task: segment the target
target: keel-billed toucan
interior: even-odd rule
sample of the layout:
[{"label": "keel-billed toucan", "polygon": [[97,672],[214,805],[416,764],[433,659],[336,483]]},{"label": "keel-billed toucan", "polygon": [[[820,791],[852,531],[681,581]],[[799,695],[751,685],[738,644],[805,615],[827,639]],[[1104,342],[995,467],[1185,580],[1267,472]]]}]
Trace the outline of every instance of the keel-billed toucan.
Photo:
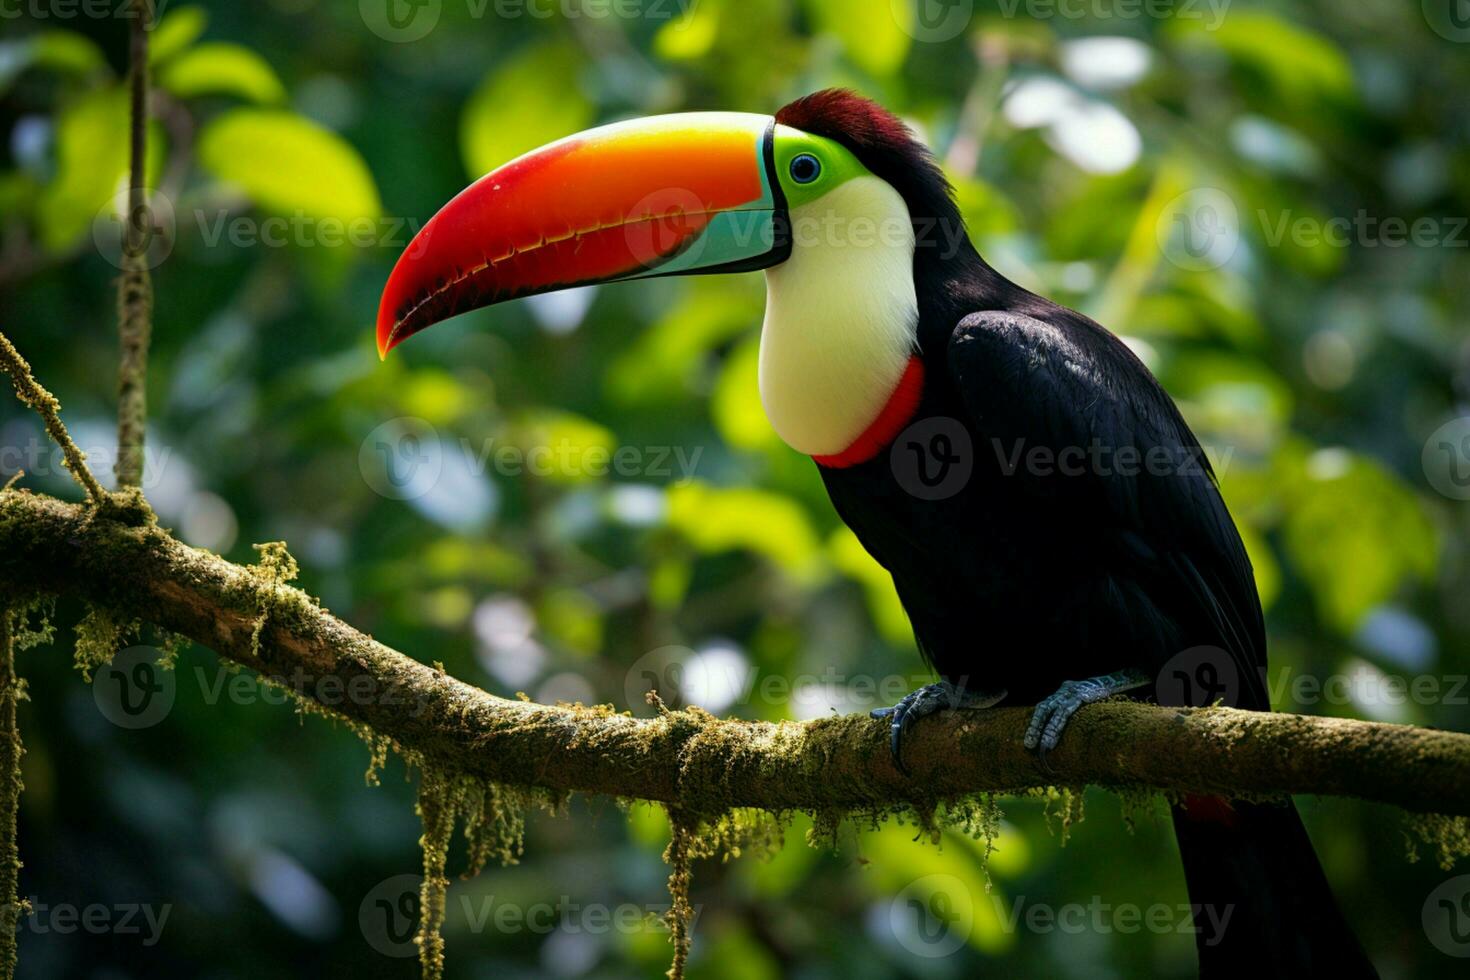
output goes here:
[{"label": "keel-billed toucan", "polygon": [[[1218,650],[1238,707],[1266,710],[1264,623],[1250,563],[1197,442],[1168,395],[1128,348],[1095,321],[1017,286],[990,268],[970,243],[947,181],[928,151],[893,114],[851,92],[828,90],[800,99],[771,116],[696,112],[617,123],[564,139],[508,162],[455,197],[421,231],[392,271],[376,323],[380,354],[439,320],[492,303],[575,285],[664,275],[764,269],[769,292],[759,355],[759,393],[772,426],[787,444],[814,459],[839,515],[893,578],[923,653],[943,680],[876,714],[890,719],[896,764],[900,738],[913,721],[942,707],[1037,703],[1025,744],[1044,755],[1079,706],[1131,689],[1171,700],[1159,671],[1188,650]],[[1294,807],[1189,796],[1172,809],[1191,901],[1210,910],[1225,929],[1197,931],[1202,974],[1372,976],[1374,970],[1341,916]]]}]

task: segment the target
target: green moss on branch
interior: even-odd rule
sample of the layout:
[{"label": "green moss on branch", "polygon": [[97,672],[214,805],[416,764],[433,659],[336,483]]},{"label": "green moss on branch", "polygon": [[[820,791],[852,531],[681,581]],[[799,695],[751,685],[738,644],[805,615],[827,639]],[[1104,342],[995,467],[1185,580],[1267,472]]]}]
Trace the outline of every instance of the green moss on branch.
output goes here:
[{"label": "green moss on branch", "polygon": [[983,792],[1005,793],[1056,785],[1224,794],[1237,797],[1297,793],[1359,797],[1419,812],[1470,816],[1470,735],[1378,723],[1224,709],[1171,709],[1124,702],[1090,706],[1079,713],[1045,771],[1020,745],[1028,710],[1008,708],[940,717],[916,727],[905,750],[913,778],[899,775],[888,757],[884,723],[860,716],[780,723],[722,720],[695,709],[639,719],[604,708],[542,705],[498,698],[383,646],[324,611],[310,596],[272,576],[184,546],[154,524],[134,526],[46,497],[13,490],[0,493],[0,589],[75,593],[87,601],[186,636],[422,756],[427,764],[446,766],[498,785],[587,792],[668,803],[698,816],[716,816],[737,807],[814,812],[883,812],[899,806],[930,813],[937,803]]}]

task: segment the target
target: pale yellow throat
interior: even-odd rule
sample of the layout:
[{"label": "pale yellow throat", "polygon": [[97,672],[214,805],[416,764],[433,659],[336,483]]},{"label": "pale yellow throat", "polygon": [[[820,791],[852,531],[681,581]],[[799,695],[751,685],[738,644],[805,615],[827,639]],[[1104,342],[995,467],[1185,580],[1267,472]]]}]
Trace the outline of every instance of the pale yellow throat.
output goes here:
[{"label": "pale yellow throat", "polygon": [[766,271],[768,294],[759,356],[759,385],[764,409],[776,433],[791,447],[807,455],[828,456],[842,453],[874,422],[893,393],[916,346],[918,311],[913,275],[914,238],[911,219],[903,199],[889,184],[874,176],[860,176],[844,182],[820,198],[792,210],[793,248],[789,260]]}]

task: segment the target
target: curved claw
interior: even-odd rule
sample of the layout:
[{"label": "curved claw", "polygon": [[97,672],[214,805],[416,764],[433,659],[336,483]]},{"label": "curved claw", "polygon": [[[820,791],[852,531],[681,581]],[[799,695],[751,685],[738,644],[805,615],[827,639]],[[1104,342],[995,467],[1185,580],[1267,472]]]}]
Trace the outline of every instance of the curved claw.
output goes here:
[{"label": "curved claw", "polygon": [[1050,767],[1046,763],[1046,754],[1056,748],[1069,721],[1082,706],[1100,701],[1119,693],[1150,683],[1149,677],[1141,671],[1130,669],[1099,677],[1076,681],[1065,681],[1058,690],[1037,704],[1030,719],[1023,741],[1024,748],[1036,753],[1039,760],[1050,773]]},{"label": "curved claw", "polygon": [[1003,690],[996,693],[970,692],[945,682],[941,682],[918,689],[905,696],[894,706],[875,709],[869,713],[872,718],[890,718],[890,753],[896,769],[906,777],[911,774],[901,758],[902,737],[915,721],[944,710],[966,707],[975,708],[988,707],[1003,699],[1007,693]]}]

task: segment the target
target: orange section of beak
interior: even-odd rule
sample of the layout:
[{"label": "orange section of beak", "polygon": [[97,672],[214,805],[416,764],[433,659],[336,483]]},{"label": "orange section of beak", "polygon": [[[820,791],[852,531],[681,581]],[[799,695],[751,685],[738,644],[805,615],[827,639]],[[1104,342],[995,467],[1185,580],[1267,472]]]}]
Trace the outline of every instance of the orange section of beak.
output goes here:
[{"label": "orange section of beak", "polygon": [[422,228],[396,264],[382,298],[376,327],[380,356],[417,331],[459,313],[514,298],[571,286],[653,274],[692,243],[719,212],[772,207],[763,149],[770,127],[770,117],[738,113],[689,113],[617,123],[573,136],[529,153],[486,175],[455,197]]}]

